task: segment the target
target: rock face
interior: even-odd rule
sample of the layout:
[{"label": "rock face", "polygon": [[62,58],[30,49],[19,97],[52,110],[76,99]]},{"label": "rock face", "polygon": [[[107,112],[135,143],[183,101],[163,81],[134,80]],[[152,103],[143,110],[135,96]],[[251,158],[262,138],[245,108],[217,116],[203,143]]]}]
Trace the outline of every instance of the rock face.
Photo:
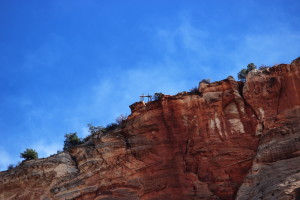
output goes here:
[{"label": "rock face", "polygon": [[[281,65],[268,69],[265,73],[259,72],[253,72],[249,74],[248,79],[243,89],[244,96],[247,101],[253,108],[264,128],[255,159],[252,167],[242,186],[241,186],[237,195],[237,199],[296,199],[296,191],[300,189],[300,65],[299,61],[295,61],[290,65]],[[300,199],[299,191],[297,199]]]},{"label": "rock face", "polygon": [[266,69],[253,71],[248,75],[246,83],[236,82],[231,76],[222,81],[209,84],[201,83],[199,87],[199,93],[183,93],[172,96],[165,95],[161,100],[147,103],[139,102],[131,105],[132,112],[126,122],[108,134],[99,134],[82,145],[44,159],[32,160],[21,163],[19,167],[0,173],[0,199],[23,199],[59,200],[64,199],[130,200],[139,199],[145,200],[166,199],[203,199],[208,200],[225,199],[294,199],[300,195],[300,71],[300,64],[297,60],[289,65],[281,65]]}]

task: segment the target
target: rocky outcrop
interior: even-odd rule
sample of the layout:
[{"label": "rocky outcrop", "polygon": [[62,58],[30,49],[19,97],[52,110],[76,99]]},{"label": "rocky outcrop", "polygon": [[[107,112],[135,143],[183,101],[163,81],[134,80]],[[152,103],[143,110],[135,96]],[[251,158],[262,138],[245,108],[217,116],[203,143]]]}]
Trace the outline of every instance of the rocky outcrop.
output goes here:
[{"label": "rocky outcrop", "polygon": [[296,60],[290,65],[281,65],[262,71],[255,71],[250,73],[247,78],[243,92],[246,100],[253,108],[258,117],[260,122],[264,127],[252,168],[238,192],[237,199],[295,199],[296,192],[300,187],[300,63]]},{"label": "rocky outcrop", "polygon": [[124,124],[107,134],[99,134],[84,144],[48,158],[23,162],[19,167],[0,173],[0,199],[41,199],[45,200],[64,199],[95,199],[99,200],[118,199],[140,199],[144,200],[167,199],[292,199],[299,195],[300,181],[300,113],[300,74],[300,64],[296,61],[289,65],[281,65],[266,69],[250,72],[246,83],[236,82],[231,76],[222,81],[209,84],[203,83],[199,84],[199,93],[183,93],[173,96],[166,95],[160,100],[147,103],[139,102],[130,106],[132,112]]}]

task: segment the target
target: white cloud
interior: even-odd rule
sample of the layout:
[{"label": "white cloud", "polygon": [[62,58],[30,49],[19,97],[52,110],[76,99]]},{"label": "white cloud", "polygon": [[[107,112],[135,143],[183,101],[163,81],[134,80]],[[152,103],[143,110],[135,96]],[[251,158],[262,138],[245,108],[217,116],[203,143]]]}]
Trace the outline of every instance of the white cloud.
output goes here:
[{"label": "white cloud", "polygon": [[[171,28],[167,27],[157,27],[154,31],[154,35],[155,39],[153,40],[158,43],[157,46],[164,49],[163,53],[165,57],[169,57],[174,54],[178,54],[182,56],[177,58],[179,62],[185,61],[189,63],[190,60],[199,59],[203,59],[212,56],[211,53],[212,52],[210,46],[206,41],[209,36],[208,32],[200,29],[192,25],[187,17],[185,17],[180,20],[180,23],[176,26]],[[184,58],[185,55],[188,58]]]},{"label": "white cloud", "polygon": [[0,171],[6,170],[9,164],[15,164],[13,159],[11,158],[7,152],[2,149],[0,149]]},{"label": "white cloud", "polygon": [[90,134],[89,129],[88,127],[83,127],[81,130],[81,136],[84,137],[88,136]]},{"label": "white cloud", "polygon": [[38,152],[39,156],[39,158],[47,157],[49,156],[57,153],[57,151],[62,149],[62,144],[58,143],[52,143],[50,144],[46,142],[41,140],[36,143],[33,144],[32,147],[34,149]]},{"label": "white cloud", "polygon": [[282,24],[278,24],[278,29],[269,30],[264,33],[250,33],[244,36],[239,42],[236,49],[231,52],[228,55],[234,64],[235,67],[240,69],[242,67],[251,62],[253,62],[258,65],[271,65],[283,63],[290,63],[291,61],[299,56],[300,48],[300,33],[296,31],[289,27]]}]

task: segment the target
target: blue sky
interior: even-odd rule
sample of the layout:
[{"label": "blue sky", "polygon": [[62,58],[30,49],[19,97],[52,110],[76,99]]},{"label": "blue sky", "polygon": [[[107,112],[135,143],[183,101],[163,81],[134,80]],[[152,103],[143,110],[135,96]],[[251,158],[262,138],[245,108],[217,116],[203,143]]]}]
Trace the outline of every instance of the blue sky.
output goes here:
[{"label": "blue sky", "polygon": [[35,148],[41,157],[48,156],[63,148],[64,133],[77,132],[82,138],[88,134],[87,124],[104,125],[114,121],[119,114],[130,114],[129,105],[139,100],[139,94],[146,93],[162,92],[166,94],[175,94],[182,91],[187,91],[198,84],[203,78],[209,78],[214,81],[223,79],[230,75],[236,76],[237,72],[252,61],[257,65],[271,65],[281,63],[289,63],[300,55],[300,2],[296,0],[265,0],[232,1],[212,0],[208,1],[190,0],[183,1],[169,0],[151,0],[146,1],[130,0],[101,1],[91,0],[48,0],[42,1],[2,0],[0,4],[0,94],[0,170],[5,170],[9,164],[16,164],[20,159],[18,154],[28,148]]}]

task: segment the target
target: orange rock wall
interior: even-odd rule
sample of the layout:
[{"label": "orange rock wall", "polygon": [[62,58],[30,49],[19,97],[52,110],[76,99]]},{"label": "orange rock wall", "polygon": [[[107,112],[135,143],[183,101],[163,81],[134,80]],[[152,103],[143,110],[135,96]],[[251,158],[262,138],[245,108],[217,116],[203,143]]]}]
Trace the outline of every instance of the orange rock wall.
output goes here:
[{"label": "orange rock wall", "polygon": [[252,167],[238,192],[237,199],[296,199],[300,199],[300,195],[296,198],[296,190],[300,190],[300,61],[295,61],[290,65],[279,65],[270,69],[264,73],[259,72],[255,72],[248,74],[247,81],[244,87],[244,95],[248,103],[252,105],[260,120],[264,127],[262,135]]},{"label": "orange rock wall", "polygon": [[183,93],[173,96],[164,96],[162,100],[147,103],[139,102],[131,105],[132,113],[124,124],[107,135],[99,134],[84,144],[48,158],[23,162],[19,167],[0,173],[0,199],[40,199],[44,200],[65,199],[132,200],[137,199],[145,200],[164,199],[267,199],[294,199],[296,189],[300,187],[300,176],[299,172],[300,160],[300,130],[299,63],[295,62],[290,65],[281,65],[262,71],[258,70],[250,73],[245,84],[235,81],[231,76],[222,81],[209,84],[201,83],[199,87],[199,94]]}]

